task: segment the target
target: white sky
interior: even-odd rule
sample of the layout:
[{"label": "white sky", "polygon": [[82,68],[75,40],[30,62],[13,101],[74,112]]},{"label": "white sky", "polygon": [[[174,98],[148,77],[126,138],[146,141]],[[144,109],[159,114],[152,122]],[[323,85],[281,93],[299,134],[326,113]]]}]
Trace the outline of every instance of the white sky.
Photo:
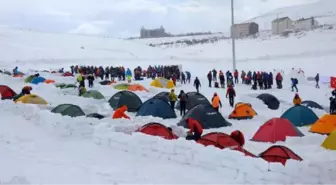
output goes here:
[{"label": "white sky", "polygon": [[[93,34],[108,35],[118,37],[133,36],[137,36],[142,25],[148,28],[155,28],[163,25],[169,33],[179,33],[203,31],[216,31],[227,32],[230,25],[230,0],[0,0],[0,25],[5,25],[17,27],[45,31]],[[235,0],[236,18],[237,22],[243,21],[278,8],[317,1],[318,0]]]}]

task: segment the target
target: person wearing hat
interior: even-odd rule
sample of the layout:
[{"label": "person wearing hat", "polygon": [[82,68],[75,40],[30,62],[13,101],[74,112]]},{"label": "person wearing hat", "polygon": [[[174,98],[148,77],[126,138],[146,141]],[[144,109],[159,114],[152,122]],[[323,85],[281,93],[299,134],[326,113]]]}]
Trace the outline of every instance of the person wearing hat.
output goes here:
[{"label": "person wearing hat", "polygon": [[223,107],[222,106],[221,100],[220,99],[218,95],[216,94],[218,93],[214,93],[213,97],[212,98],[212,106],[215,110],[219,111],[219,108]]},{"label": "person wearing hat", "polygon": [[173,88],[169,94],[169,101],[172,109],[174,110],[176,101],[177,101],[177,96],[174,92],[174,90]]},{"label": "person wearing hat", "polygon": [[187,133],[186,141],[187,140],[194,140],[196,141],[200,139],[203,132],[203,129],[200,123],[196,120],[191,118],[187,118],[186,121],[190,130]]}]

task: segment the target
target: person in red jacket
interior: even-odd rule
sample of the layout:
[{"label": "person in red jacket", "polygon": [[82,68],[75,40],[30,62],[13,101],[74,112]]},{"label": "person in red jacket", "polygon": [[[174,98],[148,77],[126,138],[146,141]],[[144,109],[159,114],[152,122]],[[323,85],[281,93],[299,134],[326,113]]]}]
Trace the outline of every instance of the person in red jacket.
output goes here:
[{"label": "person in red jacket", "polygon": [[186,121],[188,125],[190,130],[186,133],[188,134],[186,138],[186,140],[194,140],[196,141],[201,138],[202,132],[203,134],[203,129],[201,125],[197,120],[190,118],[189,117]]},{"label": "person in red jacket", "polygon": [[236,93],[232,85],[230,85],[227,90],[226,97],[227,98],[229,98],[229,102],[231,107],[235,106],[234,105],[234,98],[236,95]]},{"label": "person in red jacket", "polygon": [[238,78],[239,74],[238,70],[235,70],[234,72],[234,76],[235,84],[238,84],[239,82]]},{"label": "person in red jacket", "polygon": [[117,119],[124,118],[129,119],[131,118],[124,113],[128,110],[128,107],[125,105],[123,105],[123,106],[115,110],[114,115],[113,113],[112,119]]}]

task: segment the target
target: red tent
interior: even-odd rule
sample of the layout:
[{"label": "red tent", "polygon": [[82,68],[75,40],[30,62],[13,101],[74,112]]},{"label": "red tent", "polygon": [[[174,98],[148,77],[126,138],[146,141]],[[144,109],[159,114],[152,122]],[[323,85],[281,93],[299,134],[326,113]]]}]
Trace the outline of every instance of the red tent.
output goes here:
[{"label": "red tent", "polygon": [[73,74],[69,72],[66,72],[62,74],[62,76],[66,77],[75,76]]},{"label": "red tent", "polygon": [[224,133],[216,132],[211,132],[213,133],[209,133],[201,137],[201,139],[200,139],[196,142],[205,146],[214,146],[221,149],[228,148],[238,151],[243,152],[245,155],[253,157],[257,157],[255,155],[249,152],[242,148],[242,146],[234,139],[231,136]]},{"label": "red tent", "polygon": [[141,127],[138,131],[148,135],[157,136],[170,140],[173,139],[177,139],[178,137],[165,126],[159,123],[149,123]]},{"label": "red tent", "polygon": [[4,85],[0,85],[0,92],[2,99],[7,99],[12,97],[16,95],[16,93],[9,87]]},{"label": "red tent", "polygon": [[277,162],[282,164],[285,165],[287,160],[290,159],[301,161],[303,160],[303,159],[288,148],[284,146],[280,146],[276,145],[270,147],[259,155],[259,157],[260,157],[267,161],[271,163],[275,163]]},{"label": "red tent", "polygon": [[251,140],[253,141],[264,142],[270,142],[274,143],[278,141],[285,141],[287,136],[294,136],[299,137],[304,136],[289,120],[282,118],[273,118],[261,126],[252,138]]}]

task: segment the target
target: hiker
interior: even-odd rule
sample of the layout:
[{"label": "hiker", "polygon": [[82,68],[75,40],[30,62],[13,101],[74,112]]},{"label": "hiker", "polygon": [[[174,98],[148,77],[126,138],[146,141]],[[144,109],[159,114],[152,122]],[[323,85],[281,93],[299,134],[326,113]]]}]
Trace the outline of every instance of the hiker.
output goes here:
[{"label": "hiker", "polygon": [[191,77],[191,73],[188,71],[186,71],[187,78],[187,82],[190,83]]},{"label": "hiker", "polygon": [[78,96],[82,96],[85,92],[86,93],[87,90],[86,89],[84,86],[79,86],[78,91],[79,91]]},{"label": "hiker", "polygon": [[185,115],[186,111],[186,106],[188,97],[186,93],[185,94],[183,90],[181,90],[179,95],[178,96],[179,100],[180,98],[180,115],[183,116]]},{"label": "hiker", "polygon": [[222,106],[221,100],[220,99],[218,95],[216,94],[218,93],[214,93],[213,97],[212,98],[212,106],[215,110],[219,111],[219,108],[223,107]]},{"label": "hiker", "polygon": [[219,75],[219,79],[221,88],[225,88],[225,78],[224,74],[220,69]]},{"label": "hiker", "polygon": [[332,94],[332,96],[336,98],[336,89],[335,89],[331,92]]},{"label": "hiker", "polygon": [[123,105],[123,106],[115,110],[114,115],[113,113],[112,119],[117,119],[124,118],[129,119],[131,118],[124,113],[128,110],[128,107],[125,105]]},{"label": "hiker", "polygon": [[176,101],[177,101],[177,97],[175,93],[174,94],[174,90],[173,88],[169,94],[169,98],[170,104],[172,109],[174,110]]},{"label": "hiker", "polygon": [[319,73],[317,73],[316,77],[315,75],[316,86],[314,87],[319,88],[320,88],[319,84],[320,76],[319,78]]},{"label": "hiker", "polygon": [[212,70],[213,78],[212,77],[213,81],[215,81],[216,83],[217,79],[217,71],[214,69]]},{"label": "hiker", "polygon": [[298,82],[297,78],[291,78],[292,86],[292,92],[293,92],[295,87],[296,91],[297,93],[298,91],[298,90],[297,86]]},{"label": "hiker", "polygon": [[19,74],[18,67],[17,65],[13,70],[13,75],[18,75]]},{"label": "hiker", "polygon": [[278,73],[277,73],[276,77],[276,81],[277,87],[278,89],[282,89],[282,84],[283,78],[280,72]]},{"label": "hiker", "polygon": [[194,140],[196,141],[200,139],[203,132],[203,129],[200,123],[196,120],[191,118],[187,118],[186,122],[188,123],[188,126],[190,130],[187,133],[186,141],[187,140]]},{"label": "hiker", "polygon": [[15,101],[25,95],[28,95],[32,93],[30,93],[32,89],[32,87],[30,86],[24,86],[19,94],[18,94],[14,96],[13,97],[14,102]]},{"label": "hiker", "polygon": [[182,72],[181,75],[181,84],[186,84],[186,77],[185,73]]},{"label": "hiker", "polygon": [[239,75],[239,73],[237,69],[234,71],[234,83],[237,84],[239,83],[238,77]]},{"label": "hiker", "polygon": [[93,87],[93,83],[95,79],[93,75],[91,74],[89,74],[87,78],[88,80],[89,85],[88,83],[90,89],[91,88]]},{"label": "hiker", "polygon": [[330,114],[334,114],[332,115],[336,114],[336,98],[332,97],[329,98],[330,102],[330,112],[329,110]]},{"label": "hiker", "polygon": [[235,106],[234,105],[234,98],[236,95],[236,93],[232,85],[230,85],[227,90],[226,97],[227,98],[229,98],[229,102],[231,107]]},{"label": "hiker", "polygon": [[79,87],[85,87],[85,79],[81,73],[79,73],[79,75],[77,77],[77,82],[79,83]]},{"label": "hiker", "polygon": [[302,101],[298,94],[299,93],[296,93],[293,99],[293,104],[296,106],[301,105]]},{"label": "hiker", "polygon": [[207,76],[209,84],[210,89],[211,88],[212,78],[212,74],[210,70]]},{"label": "hiker", "polygon": [[194,85],[198,93],[199,93],[199,89],[201,86],[201,84],[197,76],[194,81]]}]

